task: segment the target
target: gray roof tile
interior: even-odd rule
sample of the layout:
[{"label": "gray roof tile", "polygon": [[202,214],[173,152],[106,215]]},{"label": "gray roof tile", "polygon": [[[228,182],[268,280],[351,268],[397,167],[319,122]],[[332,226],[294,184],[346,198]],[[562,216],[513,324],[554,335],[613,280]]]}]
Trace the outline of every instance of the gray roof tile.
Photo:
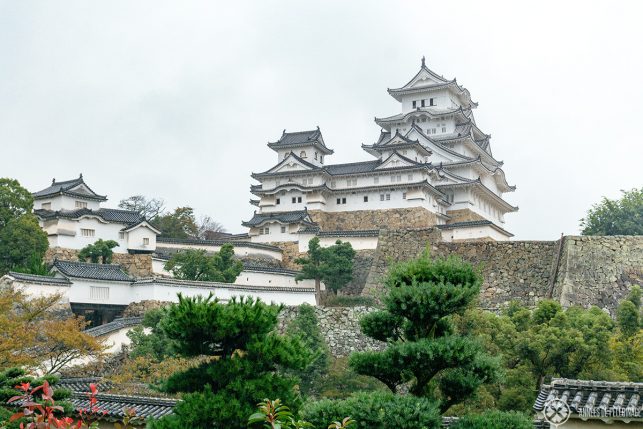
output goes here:
[{"label": "gray roof tile", "polygon": [[[73,195],[102,201],[106,200],[106,197],[95,193],[85,184],[81,173],[80,178],[64,181],[58,181],[53,180],[50,186],[42,190],[36,192],[32,194],[34,198],[38,199],[63,193],[67,193]],[[83,184],[92,192],[90,193],[75,191],[71,191],[71,189],[82,184]]]},{"label": "gray roof tile", "polygon": [[255,213],[251,220],[241,223],[247,227],[257,226],[267,221],[275,221],[283,223],[301,222],[312,223],[307,210],[300,210],[298,211],[267,213]]},{"label": "gray roof tile", "polygon": [[120,265],[112,264],[99,264],[56,260],[53,265],[60,273],[67,277],[103,280],[132,282],[132,278],[127,274],[125,273]]},{"label": "gray roof tile", "polygon": [[555,398],[564,399],[571,409],[572,413],[577,414],[585,407],[596,409],[601,409],[612,414],[611,418],[619,421],[619,413],[613,411],[627,408],[638,412],[638,422],[643,416],[643,383],[595,381],[564,379],[553,379],[549,384],[543,385],[533,407],[534,411],[542,411],[547,402]]},{"label": "gray roof tile", "polygon": [[138,212],[126,210],[103,208],[96,210],[85,208],[75,210],[61,210],[57,211],[38,209],[33,211],[37,216],[43,219],[65,218],[70,219],[77,219],[83,216],[97,216],[105,221],[119,223],[129,225],[133,225],[139,223],[145,219]]},{"label": "gray roof tile", "polygon": [[71,283],[68,279],[64,278],[55,277],[39,275],[27,274],[15,272],[9,272],[8,275],[20,281],[24,282],[42,284],[70,285]]},{"label": "gray roof tile", "polygon": [[[105,413],[103,419],[108,420],[119,420],[124,417],[126,409],[134,409],[137,417],[145,419],[150,418],[159,418],[173,413],[173,408],[179,401],[175,399],[107,394],[98,393],[96,397],[98,401],[97,405],[100,410]],[[74,392],[70,400],[76,411],[90,408],[88,393]]]},{"label": "gray roof tile", "polygon": [[143,321],[143,317],[127,317],[125,318],[120,318],[116,319],[111,322],[91,328],[85,330],[84,332],[90,335],[95,337],[99,337],[120,330],[124,328],[140,325]]}]

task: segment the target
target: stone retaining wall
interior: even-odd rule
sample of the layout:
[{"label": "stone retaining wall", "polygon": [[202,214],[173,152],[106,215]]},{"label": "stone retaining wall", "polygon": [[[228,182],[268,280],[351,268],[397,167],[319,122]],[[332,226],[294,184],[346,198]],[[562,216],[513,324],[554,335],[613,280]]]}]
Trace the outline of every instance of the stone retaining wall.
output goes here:
[{"label": "stone retaining wall", "polygon": [[487,219],[477,213],[476,213],[469,209],[462,209],[458,210],[451,210],[446,213],[450,218],[447,222],[448,224],[462,222],[481,220],[485,220]]},{"label": "stone retaining wall", "polygon": [[540,299],[550,298],[558,300],[565,306],[576,305],[588,306],[595,305],[613,314],[618,303],[627,293],[632,284],[643,284],[643,236],[584,237],[574,236],[565,237],[562,244],[558,241],[507,241],[503,242],[477,241],[450,243],[442,242],[437,228],[389,231],[382,229],[372,265],[362,293],[377,298],[382,287],[382,279],[386,274],[391,263],[417,257],[428,247],[434,256],[460,255],[464,260],[480,266],[484,277],[480,298],[480,305],[485,308],[496,308],[514,300],[533,307]]},{"label": "stone retaining wall", "polygon": [[[315,312],[322,335],[328,346],[331,353],[334,357],[342,357],[347,356],[356,351],[377,350],[383,350],[385,347],[385,343],[367,337],[361,333],[359,321],[362,316],[376,309],[368,307],[315,307]],[[296,317],[298,311],[298,307],[286,307],[280,315],[279,332],[284,333],[288,324]]]}]

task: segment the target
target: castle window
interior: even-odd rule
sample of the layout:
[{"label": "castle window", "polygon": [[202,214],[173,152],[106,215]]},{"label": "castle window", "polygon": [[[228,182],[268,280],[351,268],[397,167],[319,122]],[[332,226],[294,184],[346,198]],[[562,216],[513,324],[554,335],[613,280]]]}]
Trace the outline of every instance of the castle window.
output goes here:
[{"label": "castle window", "polygon": [[428,101],[430,101],[429,105],[431,106],[435,106],[436,105],[434,99],[435,98],[430,98],[430,100]]},{"label": "castle window", "polygon": [[363,199],[364,202],[368,202],[368,198],[369,200],[368,196],[364,196]]},{"label": "castle window", "polygon": [[295,204],[296,202],[296,197],[292,197],[292,203]]},{"label": "castle window", "polygon": [[407,199],[407,193],[405,192],[403,192],[402,197],[403,199]]},{"label": "castle window", "polygon": [[94,237],[95,235],[95,230],[93,229],[86,229],[82,228],[81,231],[81,235],[85,237]]},{"label": "castle window", "polygon": [[306,153],[305,151],[301,151],[300,154],[300,158],[306,158]]},{"label": "castle window", "polygon": [[446,131],[446,127],[442,127],[442,132],[445,133]]},{"label": "castle window", "polygon": [[51,208],[51,202],[47,202],[49,203],[43,203],[41,206],[42,209],[46,210],[50,210]]},{"label": "castle window", "polygon": [[263,235],[268,235],[270,232],[269,227],[264,227],[266,228],[260,228],[260,234]]},{"label": "castle window", "polygon": [[380,194],[380,201],[384,201],[385,200],[385,196],[384,194]]},{"label": "castle window", "polygon": [[330,182],[331,184],[331,188],[335,188],[336,186],[336,181],[332,181]]},{"label": "castle window", "polygon": [[314,153],[314,159],[317,160],[318,158],[318,153],[316,150]]},{"label": "castle window", "polygon": [[87,208],[87,202],[79,201],[75,201],[75,207],[78,208]]},{"label": "castle window", "polygon": [[300,203],[302,202],[302,197],[297,197],[297,202]]},{"label": "castle window", "polygon": [[324,157],[323,156],[324,155],[320,156],[320,161],[322,165],[324,162]]},{"label": "castle window", "polygon": [[357,179],[355,178],[351,179],[348,179],[347,182],[347,186],[356,186],[357,184]]},{"label": "castle window", "polygon": [[346,204],[346,199],[345,197],[343,198],[337,198],[337,200],[336,200],[338,205],[341,204]]},{"label": "castle window", "polygon": [[421,101],[421,107],[425,107],[425,101],[423,98]]},{"label": "castle window", "polygon": [[149,245],[149,238],[145,237],[143,239],[143,245]]},{"label": "castle window", "polygon": [[417,107],[417,101],[413,100],[415,101],[412,101],[412,107],[415,108]]},{"label": "castle window", "polygon": [[90,286],[90,299],[95,300],[104,301],[109,299],[109,287],[102,287]]},{"label": "castle window", "polygon": [[125,237],[125,233],[123,232],[119,232],[119,239],[123,240]]},{"label": "castle window", "polygon": [[374,177],[374,183],[377,184],[379,183],[379,177]]},{"label": "castle window", "polygon": [[281,226],[281,233],[285,233],[286,232],[286,228],[285,226]]},{"label": "castle window", "polygon": [[391,196],[391,195],[387,193],[386,196],[386,200],[389,201]]},{"label": "castle window", "polygon": [[280,203],[280,198],[276,198],[276,205],[279,205]]},{"label": "castle window", "polygon": [[399,175],[392,175],[391,178],[391,182],[393,183],[402,181],[401,180],[401,175],[397,174]]}]

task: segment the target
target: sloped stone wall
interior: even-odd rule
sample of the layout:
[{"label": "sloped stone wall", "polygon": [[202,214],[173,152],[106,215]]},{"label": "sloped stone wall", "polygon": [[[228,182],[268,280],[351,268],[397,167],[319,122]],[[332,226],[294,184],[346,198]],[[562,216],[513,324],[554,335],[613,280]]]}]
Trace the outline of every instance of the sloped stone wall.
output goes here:
[{"label": "sloped stone wall", "polygon": [[578,236],[565,237],[559,272],[553,293],[565,307],[577,303],[594,304],[613,313],[618,304],[629,292],[632,285],[637,284],[643,286],[643,236],[582,237]]},{"label": "sloped stone wall", "polygon": [[550,298],[558,300],[565,306],[576,305],[588,306],[595,305],[613,314],[619,301],[626,295],[633,284],[643,285],[643,236],[584,237],[568,236],[561,241],[509,241],[505,242],[473,241],[452,243],[442,242],[438,231],[434,228],[390,231],[382,230],[370,270],[362,294],[377,298],[382,288],[382,279],[386,274],[391,263],[416,257],[428,247],[434,256],[459,255],[465,260],[479,266],[484,277],[480,298],[480,307],[494,309],[514,300],[533,307],[541,299]]}]

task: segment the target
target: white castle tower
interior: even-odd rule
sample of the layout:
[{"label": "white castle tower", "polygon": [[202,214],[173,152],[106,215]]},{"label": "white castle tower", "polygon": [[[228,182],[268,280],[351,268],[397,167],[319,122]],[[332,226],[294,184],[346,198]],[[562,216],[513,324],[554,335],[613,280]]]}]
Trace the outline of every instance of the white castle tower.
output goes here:
[{"label": "white castle tower", "polygon": [[368,153],[374,156],[373,160],[344,164],[327,164],[326,157],[334,153],[326,145],[319,129],[289,133],[284,130],[279,140],[267,145],[278,154],[276,165],[265,172],[251,174],[261,184],[251,186],[251,192],[259,198],[250,202],[258,207],[252,219],[242,224],[249,229],[250,240],[262,242],[297,241],[300,234],[349,231],[356,235],[361,231],[378,229],[439,226],[446,240],[482,239],[505,240],[513,236],[503,228],[505,214],[519,210],[503,199],[503,193],[515,191],[506,181],[501,161],[495,159],[491,151],[490,137],[477,126],[473,113],[478,104],[472,101],[469,91],[453,80],[448,80],[430,70],[422,57],[421,69],[405,86],[387,91],[401,104],[401,114],[374,119],[381,131],[376,143],[361,146]]}]

